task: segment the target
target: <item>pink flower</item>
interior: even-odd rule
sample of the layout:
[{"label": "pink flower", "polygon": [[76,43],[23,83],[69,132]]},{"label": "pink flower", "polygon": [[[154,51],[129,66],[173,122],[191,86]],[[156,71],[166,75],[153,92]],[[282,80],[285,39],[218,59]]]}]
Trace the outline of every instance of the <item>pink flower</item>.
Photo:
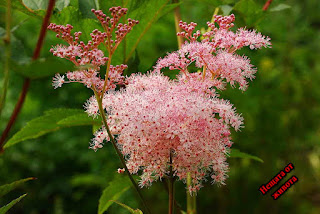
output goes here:
[{"label": "pink flower", "polygon": [[[127,166],[131,174],[142,172],[140,186],[147,186],[169,173],[169,152],[173,149],[173,166],[174,174],[181,180],[185,180],[187,173],[190,173],[193,181],[193,186],[197,191],[201,186],[202,181],[209,176],[215,177],[214,182],[223,183],[229,168],[225,158],[232,144],[230,134],[230,126],[238,130],[242,125],[242,117],[235,113],[235,108],[227,101],[218,98],[212,93],[206,93],[206,86],[200,85],[193,89],[187,81],[173,81],[159,73],[151,73],[147,75],[134,75],[129,78],[127,88],[123,90],[106,94],[103,101],[103,105],[108,115],[108,122],[112,132],[119,134],[117,141],[127,159]],[[92,97],[86,107],[89,112],[99,111]],[[98,141],[96,136],[92,142]],[[100,147],[92,147],[95,149]]]},{"label": "pink flower", "polygon": [[[242,28],[238,29],[235,33],[229,29],[234,26],[233,22],[235,18],[233,14],[225,17],[219,16],[215,16],[215,20],[214,23],[208,23],[208,27],[212,30],[203,34],[204,39],[200,41],[196,41],[200,36],[200,32],[193,33],[196,23],[188,24],[184,22],[180,22],[180,27],[185,31],[176,34],[185,38],[190,42],[185,42],[179,50],[169,54],[162,59],[159,59],[154,68],[159,73],[163,68],[168,68],[171,70],[179,70],[181,74],[189,78],[190,74],[188,68],[192,64],[194,63],[196,67],[202,69],[202,80],[198,82],[201,84],[205,79],[212,80],[211,85],[206,81],[208,88],[216,87],[221,90],[224,89],[225,81],[230,83],[234,88],[237,82],[240,90],[246,90],[248,83],[248,79],[253,80],[256,69],[250,64],[250,60],[245,56],[238,56],[235,52],[245,46],[248,46],[252,49],[271,46],[270,38],[266,37],[255,31],[249,31]],[[215,26],[215,22],[219,24],[219,28]]]}]

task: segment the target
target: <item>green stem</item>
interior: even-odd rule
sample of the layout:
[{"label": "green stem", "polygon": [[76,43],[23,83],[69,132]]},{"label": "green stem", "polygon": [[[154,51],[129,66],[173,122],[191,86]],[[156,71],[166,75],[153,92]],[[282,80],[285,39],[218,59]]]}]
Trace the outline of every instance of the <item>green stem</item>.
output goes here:
[{"label": "green stem", "polygon": [[1,119],[1,114],[5,103],[7,92],[9,81],[10,60],[11,56],[11,24],[12,20],[11,15],[11,0],[7,0],[6,20],[6,34],[3,40],[4,40],[5,46],[5,53],[4,72],[4,78],[2,90],[2,93],[0,97],[0,117]]},{"label": "green stem", "polygon": [[121,152],[118,147],[117,148],[116,142],[111,132],[107,123],[106,117],[102,104],[102,99],[95,91],[95,95],[98,103],[99,109],[100,114],[103,121],[103,123],[106,129],[111,142],[122,164],[122,167],[124,167],[127,174],[134,187],[138,194],[142,202],[147,214],[151,214],[150,210],[146,204],[145,200],[137,184],[132,176],[129,171],[126,165],[125,160]]},{"label": "green stem", "polygon": [[[181,32],[182,32],[182,30],[179,25],[180,20],[183,20],[181,19],[180,6],[178,6],[174,9],[174,13],[175,25],[176,33]],[[180,49],[183,43],[183,37],[179,36],[177,36],[177,40],[179,49]],[[179,0],[173,0],[173,3],[179,3]]]},{"label": "green stem", "polygon": [[196,206],[196,196],[191,196],[188,189],[189,189],[188,187],[191,186],[192,179],[190,175],[190,173],[188,173],[187,177],[187,214],[195,214],[197,213]]}]

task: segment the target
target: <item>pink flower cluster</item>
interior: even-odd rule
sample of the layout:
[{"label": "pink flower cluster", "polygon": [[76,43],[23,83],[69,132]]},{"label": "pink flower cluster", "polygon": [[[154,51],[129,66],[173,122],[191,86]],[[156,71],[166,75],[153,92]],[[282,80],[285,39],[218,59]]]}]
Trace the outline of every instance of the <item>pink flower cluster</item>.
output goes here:
[{"label": "pink flower cluster", "polygon": [[[241,29],[235,33],[230,30],[233,25],[234,15],[223,17],[217,15],[215,21],[220,26],[216,28],[214,23],[207,23],[211,30],[202,35],[204,39],[197,42],[201,35],[199,31],[194,32],[196,23],[188,24],[180,21],[180,26],[184,31],[177,34],[188,40],[179,50],[168,54],[164,59],[159,59],[152,72],[147,75],[133,75],[127,79],[128,84],[126,89],[105,94],[103,100],[103,106],[107,113],[111,132],[118,135],[118,143],[127,159],[127,165],[130,173],[137,173],[142,172],[140,186],[150,186],[152,182],[168,175],[170,167],[169,160],[171,151],[173,151],[172,166],[175,176],[185,182],[188,172],[192,179],[192,184],[189,188],[190,193],[198,191],[206,177],[210,176],[213,182],[224,184],[228,167],[226,157],[232,144],[230,133],[231,126],[237,131],[241,128],[243,121],[242,117],[235,113],[235,109],[227,100],[219,99],[216,89],[224,89],[225,82],[229,82],[233,87],[237,82],[244,91],[247,86],[247,79],[252,79],[256,70],[250,63],[250,59],[238,55],[234,52],[246,45],[255,48],[267,47],[271,45],[269,39],[252,31]],[[93,96],[86,104],[86,110],[89,115],[96,116],[99,112],[97,102]],[[176,80],[171,80],[160,73],[163,68],[181,71]],[[95,150],[103,146],[103,142],[100,137],[95,137],[90,147]],[[190,73],[189,66],[193,63],[201,72]],[[102,130],[98,131],[106,135],[106,131]]]},{"label": "pink flower cluster", "polygon": [[[179,25],[184,31],[177,34],[188,40],[178,51],[169,54],[162,59],[158,60],[155,70],[160,71],[164,68],[168,68],[171,70],[178,70],[187,77],[190,75],[187,67],[194,63],[197,68],[202,69],[203,80],[207,79],[212,80],[211,86],[223,90],[226,82],[228,82],[234,87],[238,82],[240,90],[246,90],[248,82],[247,79],[253,80],[256,69],[250,64],[250,60],[245,56],[238,56],[235,52],[245,46],[248,46],[252,49],[271,46],[270,39],[258,33],[241,28],[234,32],[229,29],[235,25],[232,23],[235,19],[233,14],[225,17],[219,16],[215,16],[215,22],[213,23],[206,23],[211,30],[203,34],[204,39],[200,41],[196,40],[201,36],[200,31],[193,32],[197,24],[195,23],[188,24],[181,21]],[[219,27],[216,27],[216,22]]]},{"label": "pink flower cluster", "polygon": [[[118,23],[128,10],[120,7],[114,7],[110,9],[112,17],[107,17],[102,11],[92,10],[100,22],[105,32],[94,30],[91,34],[91,40],[86,44],[79,40],[81,32],[71,34],[72,26],[63,26],[52,24],[48,27],[57,33],[58,37],[66,41],[68,46],[58,45],[50,50],[55,56],[72,61],[77,66],[86,67],[77,71],[66,73],[67,81],[64,76],[56,75],[53,82],[55,88],[60,87],[65,82],[79,82],[98,92],[85,103],[85,109],[88,115],[95,117],[100,114],[97,98],[97,93],[107,116],[107,122],[112,134],[117,135],[117,143],[126,159],[129,172],[133,174],[141,172],[140,186],[150,186],[152,182],[167,177],[173,169],[173,175],[183,181],[190,175],[192,179],[192,185],[188,188],[191,193],[199,191],[206,177],[211,177],[212,181],[223,184],[227,176],[228,166],[226,159],[232,143],[230,133],[231,127],[237,131],[243,126],[243,118],[237,114],[231,102],[219,98],[218,91],[224,89],[227,81],[234,87],[237,83],[240,89],[245,90],[248,84],[248,79],[253,79],[256,70],[247,57],[237,55],[236,51],[245,46],[255,49],[271,46],[270,39],[258,33],[241,28],[235,32],[231,31],[235,19],[234,15],[226,16],[215,16],[215,23],[208,23],[208,31],[201,35],[199,30],[195,31],[196,23],[187,24],[181,21],[179,25],[184,31],[177,34],[187,40],[180,49],[167,55],[158,61],[153,70],[146,75],[136,74],[124,79],[121,72],[128,67],[124,65],[111,66],[110,62],[112,55],[124,37],[139,22],[128,18],[127,24]],[[96,150],[102,148],[105,141],[111,140],[104,126],[95,133],[89,148]],[[171,80],[160,72],[166,68],[180,71],[177,79]],[[107,64],[107,76],[104,80],[99,75],[100,67]],[[100,44],[106,45],[109,59],[99,48]],[[109,90],[125,82],[127,87],[119,90]],[[194,73],[190,69],[190,65],[194,65],[199,71]],[[125,169],[118,169],[118,173],[123,173]]]},{"label": "pink flower cluster", "polygon": [[[106,94],[103,100],[103,105],[108,114],[108,121],[112,134],[120,134],[117,140],[122,149],[122,153],[127,157],[127,167],[132,174],[142,170],[140,186],[148,186],[155,180],[160,179],[167,175],[169,170],[169,151],[174,150],[173,163],[174,175],[181,180],[185,180],[189,172],[193,181],[192,190],[196,191],[201,187],[201,183],[205,176],[210,175],[215,182],[223,183],[227,169],[226,156],[228,149],[232,144],[230,136],[230,126],[238,130],[242,124],[242,117],[235,113],[235,109],[228,101],[219,99],[211,94],[202,93],[206,90],[206,85],[198,84],[195,90],[191,88],[189,82],[183,81],[182,76],[176,81],[169,80],[169,78],[159,73],[152,73],[148,75],[135,75],[128,78],[128,84],[125,90]],[[91,146],[94,150],[102,147],[103,137],[108,138],[106,130],[98,131]],[[97,101],[93,98],[87,102],[86,109],[89,114],[94,115],[98,112]]]},{"label": "pink flower cluster", "polygon": [[[105,32],[102,32],[96,29],[90,34],[91,38],[86,44],[82,41],[80,41],[81,32],[70,33],[74,26],[68,24],[65,26],[52,23],[47,28],[57,33],[57,37],[62,39],[69,44],[67,45],[58,45],[50,49],[50,50],[55,56],[69,60],[77,66],[79,70],[67,73],[66,75],[67,81],[64,75],[57,74],[53,79],[53,84],[54,88],[61,87],[64,83],[77,82],[82,83],[89,88],[93,89],[99,93],[105,90],[115,89],[117,84],[124,84],[124,78],[122,75],[123,70],[128,67],[125,65],[112,66],[108,57],[105,57],[103,51],[99,49],[100,44],[106,46],[110,55],[112,55],[126,34],[129,33],[134,25],[138,24],[138,21],[130,19],[127,20],[128,24],[119,23],[120,18],[127,13],[127,8],[115,7],[109,9],[112,16],[111,18],[107,16],[100,10],[92,10],[102,25]],[[100,67],[104,65],[108,62],[108,74],[107,81],[99,76]],[[115,35],[115,40],[113,40],[113,31]]]}]

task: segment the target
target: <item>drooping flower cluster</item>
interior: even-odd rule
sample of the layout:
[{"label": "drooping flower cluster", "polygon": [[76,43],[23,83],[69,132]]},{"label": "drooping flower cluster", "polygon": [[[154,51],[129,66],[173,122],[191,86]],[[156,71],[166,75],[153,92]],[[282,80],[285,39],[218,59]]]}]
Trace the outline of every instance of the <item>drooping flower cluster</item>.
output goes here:
[{"label": "drooping flower cluster", "polygon": [[[127,12],[127,8],[114,7],[110,8],[111,18],[107,16],[100,10],[92,10],[100,22],[105,32],[102,32],[97,29],[93,30],[91,34],[90,33],[91,39],[86,44],[82,41],[80,41],[81,32],[70,33],[74,26],[68,25],[65,26],[52,23],[47,28],[57,33],[57,37],[62,39],[69,44],[67,45],[58,45],[50,49],[50,50],[55,56],[69,60],[75,64],[80,70],[66,73],[66,78],[69,80],[66,80],[64,75],[57,74],[53,79],[53,84],[54,88],[61,87],[63,83],[78,82],[82,83],[89,88],[91,88],[99,93],[103,91],[116,88],[116,84],[124,84],[124,78],[122,75],[123,70],[128,67],[125,65],[112,66],[109,58],[105,56],[103,51],[99,49],[100,44],[106,46],[108,50],[109,56],[111,56],[125,36],[129,33],[134,25],[138,24],[138,21],[130,19],[127,20],[128,24],[119,23],[120,18],[124,16]],[[107,63],[107,81],[99,76],[100,67]]]},{"label": "drooping flower cluster", "polygon": [[[204,39],[200,41],[197,40],[201,34],[199,30],[194,33],[193,32],[197,23],[192,23],[188,24],[181,21],[179,25],[184,31],[177,34],[188,40],[178,51],[169,54],[162,59],[158,60],[155,70],[159,71],[166,67],[167,67],[171,70],[178,70],[186,76],[189,76],[188,66],[193,63],[194,63],[196,67],[202,69],[203,80],[206,79],[212,79],[211,86],[223,90],[226,82],[228,82],[234,87],[238,82],[240,90],[245,90],[248,84],[247,79],[253,79],[256,69],[250,64],[250,60],[245,56],[238,56],[235,52],[245,46],[249,46],[251,49],[255,49],[263,47],[268,47],[271,45],[270,38],[264,36],[259,33],[241,28],[234,32],[229,29],[235,25],[233,23],[235,19],[234,14],[224,17],[216,15],[213,23],[208,22],[207,25],[211,30],[203,34]],[[216,27],[215,23],[217,23],[219,27]]]},{"label": "drooping flower cluster", "polygon": [[[230,126],[238,130],[242,124],[242,119],[228,101],[219,99],[212,94],[202,93],[207,90],[205,85],[200,85],[193,91],[188,82],[182,80],[174,81],[158,73],[153,73],[148,75],[135,75],[128,78],[128,84],[125,90],[106,94],[103,100],[103,105],[106,109],[109,116],[108,121],[112,133],[119,134],[118,141],[124,155],[128,157],[127,166],[131,173],[137,173],[142,170],[140,186],[149,186],[153,181],[168,175],[169,167],[169,152],[173,150],[173,167],[174,175],[184,181],[190,172],[193,181],[192,191],[198,190],[204,177],[210,175],[215,182],[223,183],[227,169],[226,156],[228,149],[232,144],[230,136]],[[98,131],[92,143],[92,149],[102,148],[102,138],[107,136],[106,130],[102,129]],[[88,113],[99,112],[94,98],[89,100],[86,108]]]}]

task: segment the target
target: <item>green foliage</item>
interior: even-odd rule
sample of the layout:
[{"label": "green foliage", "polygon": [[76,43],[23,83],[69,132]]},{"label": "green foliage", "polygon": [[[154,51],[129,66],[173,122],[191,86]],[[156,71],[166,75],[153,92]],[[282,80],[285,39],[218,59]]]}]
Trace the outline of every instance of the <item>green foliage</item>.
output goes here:
[{"label": "green foliage", "polygon": [[235,4],[233,8],[233,10],[239,12],[244,20],[247,26],[249,27],[253,26],[258,22],[259,22],[263,13],[260,6],[253,0],[241,0]]},{"label": "green foliage", "polygon": [[255,156],[242,152],[238,149],[231,149],[230,158],[243,158],[252,159],[257,161],[263,163],[263,160],[260,158],[256,156]]},{"label": "green foliage", "polygon": [[5,144],[4,148],[7,148],[15,144],[26,140],[31,139],[37,138],[45,134],[56,131],[64,127],[88,125],[98,124],[98,121],[93,119],[86,114],[83,110],[77,109],[64,109],[54,109],[46,111],[43,116],[34,119],[28,122],[27,125],[18,132]]},{"label": "green foliage", "polygon": [[98,214],[102,214],[106,211],[107,211],[114,201],[119,199],[121,195],[129,189],[131,184],[130,181],[126,176],[122,175],[116,175],[115,177],[104,190],[101,196],[99,201]]},{"label": "green foliage", "polygon": [[0,198],[2,197],[13,190],[26,182],[30,180],[33,180],[37,178],[29,177],[31,178],[22,179],[9,184],[4,185],[0,186]]},{"label": "green foliage", "polygon": [[66,60],[57,58],[58,57],[51,57],[38,59],[27,64],[21,65],[18,64],[13,62],[11,63],[14,70],[15,71],[25,77],[27,77],[31,79],[37,79],[46,77],[50,76],[51,78],[54,74],[59,73],[66,73],[67,71],[74,70],[74,67],[72,63]]},{"label": "green foliage", "polygon": [[28,194],[23,194],[25,195],[22,195],[18,198],[12,201],[8,204],[0,208],[0,214],[4,214],[16,204],[23,198]]},{"label": "green foliage", "polygon": [[[27,7],[26,6],[22,1],[23,0],[15,0],[13,1],[12,2],[12,8],[15,10],[17,10],[25,14],[33,17],[42,18],[42,14],[41,16],[40,13],[37,12],[32,10]],[[7,0],[3,0],[1,1],[0,2],[0,6],[5,7],[6,7],[7,3]]]},{"label": "green foliage", "polygon": [[134,210],[134,209],[124,204],[114,200],[110,200],[110,201],[115,203],[121,206],[126,209],[132,214],[143,214],[143,212],[141,210],[137,209]]}]

